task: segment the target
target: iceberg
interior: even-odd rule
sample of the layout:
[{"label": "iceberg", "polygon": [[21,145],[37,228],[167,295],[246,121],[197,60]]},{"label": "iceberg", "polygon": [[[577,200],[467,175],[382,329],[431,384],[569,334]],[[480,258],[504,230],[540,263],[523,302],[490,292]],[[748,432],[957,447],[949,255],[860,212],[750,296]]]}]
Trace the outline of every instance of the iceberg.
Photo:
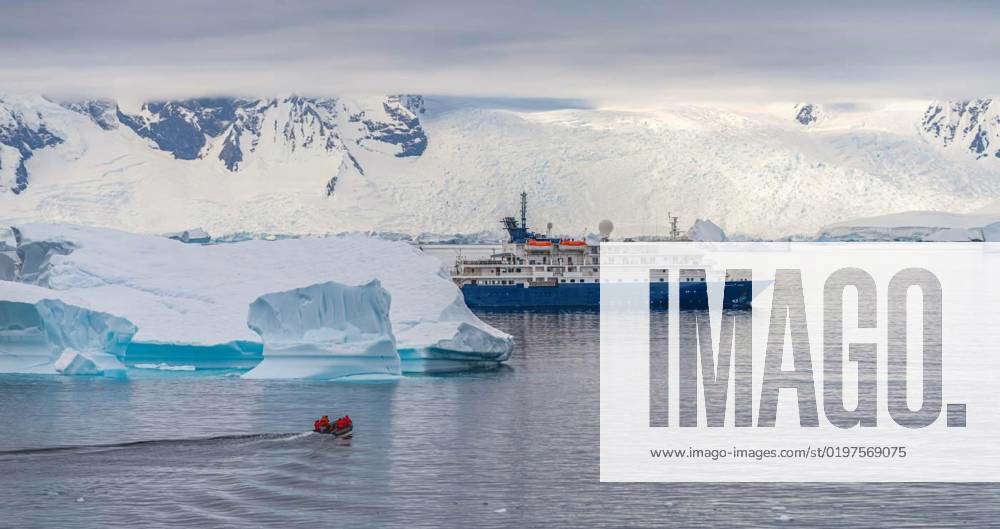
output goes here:
[{"label": "iceberg", "polygon": [[400,376],[400,362],[389,318],[390,296],[376,279],[364,285],[354,287],[331,282],[261,296],[250,305],[247,326],[263,338],[263,361],[243,377],[252,379],[269,378],[295,378],[330,379],[363,375]]},{"label": "iceberg", "polygon": [[458,370],[462,361],[469,367],[506,361],[514,345],[511,337],[480,320],[466,307],[460,291],[449,278],[440,261],[409,243],[374,239],[358,235],[272,240],[253,240],[213,245],[193,245],[159,236],[61,224],[27,224],[14,226],[18,254],[23,257],[15,272],[15,280],[40,287],[52,298],[76,297],[93,310],[122,316],[139,327],[129,347],[129,362],[185,364],[202,367],[202,357],[214,367],[247,367],[261,360],[261,337],[247,326],[247,309],[262,296],[332,281],[344,285],[364,285],[376,278],[391,297],[389,317],[397,348],[408,358],[403,371],[424,371],[425,360],[448,359]]},{"label": "iceberg", "polygon": [[926,241],[935,242],[956,241],[984,241],[984,227],[996,222],[1000,217],[996,214],[968,214],[933,211],[911,211],[907,212],[844,221],[826,226],[819,231],[815,238],[819,241]]},{"label": "iceberg", "polygon": [[95,375],[113,378],[126,378],[126,368],[114,355],[95,351],[81,352],[67,348],[53,364],[55,371],[64,375]]},{"label": "iceberg", "polygon": [[8,228],[0,227],[0,280],[5,280],[9,281],[14,279],[16,272],[20,267],[20,259],[16,252],[17,245],[13,230]]},{"label": "iceberg", "polygon": [[71,295],[58,299],[51,299],[52,292],[43,288],[0,280],[0,372],[48,373],[65,372],[69,374],[108,370],[110,376],[124,376],[124,368],[119,361],[137,330],[136,326],[126,319],[88,308],[88,302]]},{"label": "iceberg", "polygon": [[687,236],[691,241],[710,242],[724,242],[726,238],[724,231],[718,225],[707,219],[699,219],[688,229]]},{"label": "iceberg", "polygon": [[211,236],[201,228],[195,228],[176,233],[172,233],[166,234],[166,237],[186,243],[207,243],[211,242]]},{"label": "iceberg", "polygon": [[996,222],[985,225],[982,229],[983,240],[987,242],[1000,242],[1000,222]]},{"label": "iceberg", "polygon": [[441,373],[477,369],[494,368],[508,359],[511,351],[511,339],[505,335],[493,333],[467,322],[478,319],[465,304],[463,299],[457,299],[442,312],[437,321],[421,321],[396,333],[397,344],[403,373]]},{"label": "iceberg", "polygon": [[968,242],[973,240],[979,236],[975,229],[957,228],[943,228],[922,238],[923,241],[930,242]]}]

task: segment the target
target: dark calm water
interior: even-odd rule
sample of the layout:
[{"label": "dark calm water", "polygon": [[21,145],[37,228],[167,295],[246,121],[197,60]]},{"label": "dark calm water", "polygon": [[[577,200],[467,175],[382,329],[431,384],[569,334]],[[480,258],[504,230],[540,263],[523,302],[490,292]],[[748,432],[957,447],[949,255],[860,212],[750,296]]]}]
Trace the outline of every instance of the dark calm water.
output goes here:
[{"label": "dark calm water", "polygon": [[[408,378],[396,383],[363,384],[240,380],[237,372],[166,373],[135,370],[128,381],[81,378],[0,375],[0,527],[210,526],[215,527],[488,527],[675,526],[977,527],[1000,526],[1000,485],[683,484],[601,484],[598,478],[598,329],[596,313],[528,314],[483,314],[485,320],[515,335],[518,347],[508,367],[492,372],[457,376]],[[322,414],[350,414],[356,423],[356,438],[346,442],[304,432]]]}]

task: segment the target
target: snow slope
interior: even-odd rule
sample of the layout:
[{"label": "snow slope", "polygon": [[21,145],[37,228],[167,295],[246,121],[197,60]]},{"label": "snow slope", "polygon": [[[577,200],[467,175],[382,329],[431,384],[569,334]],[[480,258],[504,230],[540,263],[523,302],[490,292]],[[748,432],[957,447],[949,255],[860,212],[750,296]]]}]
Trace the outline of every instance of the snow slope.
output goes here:
[{"label": "snow slope", "polygon": [[[400,350],[454,351],[464,354],[481,352],[495,362],[506,360],[512,348],[511,337],[480,321],[465,305],[458,287],[442,272],[441,262],[407,243],[383,241],[358,236],[267,241],[259,240],[217,245],[193,245],[157,236],[133,234],[114,230],[67,225],[31,224],[16,226],[18,253],[26,256],[16,279],[43,287],[54,296],[83,299],[87,307],[126,317],[139,327],[134,343],[240,348],[240,342],[258,342],[258,336],[247,327],[247,309],[259,296],[327,281],[357,286],[377,278],[392,297],[390,317]],[[0,282],[0,287],[17,283]]]},{"label": "snow slope", "polygon": [[[323,234],[356,231],[463,233],[496,230],[498,218],[513,212],[521,189],[530,192],[529,222],[540,227],[551,221],[559,232],[578,235],[594,230],[599,219],[612,218],[619,236],[664,232],[668,212],[688,220],[709,217],[729,234],[769,237],[815,232],[831,220],[915,210],[971,211],[1000,198],[1000,158],[969,149],[977,140],[998,133],[991,107],[973,122],[968,111],[932,113],[942,103],[910,102],[875,104],[676,105],[652,110],[586,108],[561,102],[386,96],[367,98],[223,98],[123,105],[106,102],[53,103],[41,97],[0,97],[22,139],[42,135],[42,125],[56,140],[0,140],[0,222],[71,222],[161,234],[201,226],[212,234],[251,233]],[[21,163],[28,174],[26,187],[15,195]]]}]

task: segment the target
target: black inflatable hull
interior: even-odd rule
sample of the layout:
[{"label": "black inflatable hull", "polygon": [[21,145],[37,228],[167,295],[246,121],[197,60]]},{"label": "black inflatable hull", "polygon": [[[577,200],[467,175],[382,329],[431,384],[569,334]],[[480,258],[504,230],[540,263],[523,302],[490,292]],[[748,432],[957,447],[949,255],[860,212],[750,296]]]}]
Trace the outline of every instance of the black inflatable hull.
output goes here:
[{"label": "black inflatable hull", "polygon": [[345,437],[343,438],[351,437],[353,433],[353,427],[352,427],[342,429],[326,431],[318,431],[314,430],[314,432],[323,435],[330,435],[334,437]]}]

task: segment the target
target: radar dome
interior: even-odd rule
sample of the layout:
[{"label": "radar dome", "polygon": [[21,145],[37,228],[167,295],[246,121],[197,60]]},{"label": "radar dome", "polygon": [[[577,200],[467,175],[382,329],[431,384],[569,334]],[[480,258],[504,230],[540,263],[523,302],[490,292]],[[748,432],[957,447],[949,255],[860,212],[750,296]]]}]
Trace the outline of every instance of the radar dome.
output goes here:
[{"label": "radar dome", "polygon": [[600,234],[602,238],[608,238],[612,232],[614,228],[612,221],[605,219],[600,222],[598,228]]}]

